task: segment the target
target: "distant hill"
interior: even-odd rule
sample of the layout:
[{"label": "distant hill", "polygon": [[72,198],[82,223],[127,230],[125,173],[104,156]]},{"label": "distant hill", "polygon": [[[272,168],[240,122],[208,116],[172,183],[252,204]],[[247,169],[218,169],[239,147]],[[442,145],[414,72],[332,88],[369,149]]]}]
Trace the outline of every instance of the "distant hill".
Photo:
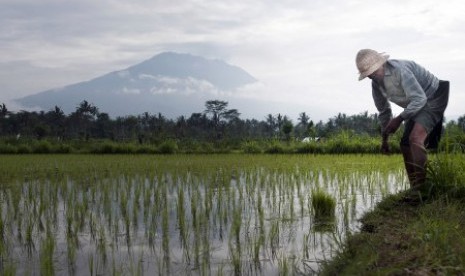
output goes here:
[{"label": "distant hill", "polygon": [[[236,90],[246,85],[258,82],[255,78],[239,67],[230,65],[220,60],[211,60],[194,55],[169,52],[165,52],[126,69],[109,73],[91,80],[41,92],[14,100],[21,105],[29,108],[37,108],[47,111],[57,106],[62,108],[66,114],[74,112],[81,101],[86,100],[113,117],[117,116],[136,115],[146,112],[153,113],[161,113],[167,117],[174,118],[183,115],[188,116],[194,112],[203,112],[205,101],[213,99],[230,100],[229,96],[233,95]],[[240,106],[235,106],[231,103],[229,108],[236,108],[241,112],[240,108],[252,108],[258,104],[250,100],[242,100],[235,98],[234,102]]]}]

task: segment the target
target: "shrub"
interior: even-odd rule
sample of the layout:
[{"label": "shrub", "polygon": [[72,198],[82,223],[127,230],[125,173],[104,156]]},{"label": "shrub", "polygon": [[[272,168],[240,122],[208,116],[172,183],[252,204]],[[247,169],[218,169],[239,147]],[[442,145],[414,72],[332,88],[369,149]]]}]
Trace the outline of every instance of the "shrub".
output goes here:
[{"label": "shrub", "polygon": [[277,141],[274,141],[266,148],[265,153],[274,154],[279,154],[286,153],[286,149],[285,148],[282,144]]},{"label": "shrub", "polygon": [[158,147],[158,152],[164,154],[172,154],[177,152],[178,150],[178,146],[175,140],[168,140],[164,142]]},{"label": "shrub", "polygon": [[156,151],[157,150],[153,147],[148,145],[141,145],[143,146],[138,146],[136,149],[136,153],[140,154],[144,154],[155,153]]},{"label": "shrub", "polygon": [[9,144],[4,144],[0,145],[0,153],[5,154],[13,154],[17,153],[17,148]]},{"label": "shrub", "polygon": [[22,154],[27,154],[32,153],[32,152],[31,148],[27,145],[26,144],[22,144],[17,147],[17,153]]},{"label": "shrub", "polygon": [[108,142],[106,142],[101,145],[96,146],[92,151],[94,153],[103,153],[110,154],[115,152],[115,147],[114,143]]},{"label": "shrub", "polygon": [[69,145],[65,144],[61,144],[55,147],[55,152],[58,153],[71,153],[72,151],[72,147]]},{"label": "shrub", "polygon": [[114,146],[114,153],[121,154],[132,154],[136,153],[137,149],[137,147],[133,144],[118,144]]},{"label": "shrub", "polygon": [[313,142],[303,142],[305,143],[301,143],[296,146],[296,152],[299,153],[303,154],[308,153],[322,153],[322,148],[320,144],[320,147],[317,143]]},{"label": "shrub", "polygon": [[197,153],[201,152],[201,145],[198,141],[192,140],[184,140],[179,146],[178,144],[178,149],[183,152],[186,153]]},{"label": "shrub", "polygon": [[259,144],[255,141],[246,141],[248,142],[244,142],[241,146],[243,152],[246,153],[253,154],[262,153],[262,150]]},{"label": "shrub", "polygon": [[205,143],[202,143],[199,149],[199,152],[197,153],[214,153],[215,151],[215,149],[212,143],[207,142],[203,142]]},{"label": "shrub", "polygon": [[44,141],[40,141],[34,145],[33,146],[32,152],[35,153],[51,153],[53,152],[53,148],[51,144],[47,141],[43,140]]}]

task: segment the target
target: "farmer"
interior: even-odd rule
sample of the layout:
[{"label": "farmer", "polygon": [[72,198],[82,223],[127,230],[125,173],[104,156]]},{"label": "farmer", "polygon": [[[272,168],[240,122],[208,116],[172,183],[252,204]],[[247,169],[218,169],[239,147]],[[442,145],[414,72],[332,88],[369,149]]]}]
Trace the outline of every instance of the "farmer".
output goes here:
[{"label": "farmer", "polygon": [[[395,132],[405,120],[404,132],[401,139],[400,146],[402,152],[411,190],[416,191],[425,183],[426,175],[427,148],[437,148],[441,134],[444,112],[448,103],[449,91],[449,82],[440,80],[424,68],[413,61],[389,59],[389,55],[369,49],[361,49],[356,56],[356,65],[360,74],[359,81],[367,77],[372,80],[372,94],[376,108],[379,112],[379,118],[382,129],[382,142],[381,151],[385,154],[389,153],[388,137]],[[396,104],[405,109],[397,116],[393,118],[390,103],[391,102]]]}]

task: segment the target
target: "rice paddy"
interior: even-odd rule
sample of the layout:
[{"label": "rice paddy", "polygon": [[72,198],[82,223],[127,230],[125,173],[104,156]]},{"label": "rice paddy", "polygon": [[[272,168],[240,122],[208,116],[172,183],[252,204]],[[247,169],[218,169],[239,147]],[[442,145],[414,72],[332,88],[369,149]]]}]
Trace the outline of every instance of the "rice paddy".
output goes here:
[{"label": "rice paddy", "polygon": [[331,258],[349,233],[358,232],[358,219],[385,196],[407,188],[407,184],[400,156],[358,155],[175,155],[163,156],[135,155],[0,155],[0,274],[5,275],[34,275],[39,271],[44,275],[62,274],[81,275],[143,275],[164,274],[223,275],[278,275],[311,274],[317,272],[322,261]]}]

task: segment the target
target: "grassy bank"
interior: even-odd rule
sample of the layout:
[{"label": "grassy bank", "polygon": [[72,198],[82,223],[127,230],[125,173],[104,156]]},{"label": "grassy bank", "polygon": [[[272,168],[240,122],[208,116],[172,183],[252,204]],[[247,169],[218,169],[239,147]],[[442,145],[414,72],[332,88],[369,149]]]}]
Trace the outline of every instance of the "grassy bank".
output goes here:
[{"label": "grassy bank", "polygon": [[[355,153],[372,154],[380,152],[380,138],[352,134],[344,132],[318,141],[302,142],[294,139],[286,141],[276,139],[242,140],[199,141],[191,139],[180,140],[176,139],[170,139],[145,143],[140,143],[136,141],[114,141],[102,139],[78,140],[59,140],[45,139],[39,140],[35,139],[8,137],[0,138],[0,154],[205,154],[236,153],[259,154],[263,153],[270,154],[351,154]],[[398,136],[390,141],[390,146],[393,153],[399,153]]]},{"label": "grassy bank", "polygon": [[323,266],[322,275],[465,275],[465,216],[465,175],[463,171],[464,159],[462,155],[436,156],[429,166],[429,188],[424,192],[429,197],[425,201],[414,204],[403,201],[402,193],[385,198],[372,212],[367,213],[362,219],[362,227],[360,232],[350,236],[340,251],[332,260]]}]

